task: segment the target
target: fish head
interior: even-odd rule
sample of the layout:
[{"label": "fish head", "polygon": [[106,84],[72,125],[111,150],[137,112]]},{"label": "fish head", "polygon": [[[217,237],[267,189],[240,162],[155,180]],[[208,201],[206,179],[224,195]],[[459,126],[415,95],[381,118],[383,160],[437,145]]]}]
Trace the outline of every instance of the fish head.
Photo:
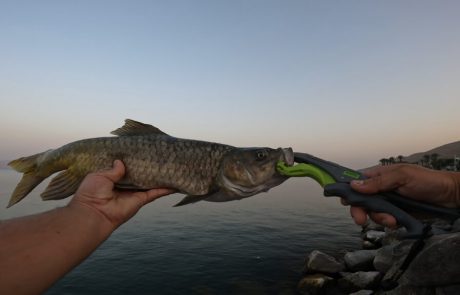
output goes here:
[{"label": "fish head", "polygon": [[222,163],[220,174],[220,184],[225,190],[233,195],[239,196],[242,198],[254,195],[260,192],[267,191],[271,188],[280,184],[285,181],[288,177],[279,174],[276,168],[277,161],[283,161],[289,166],[294,165],[294,154],[292,148],[283,148],[273,149],[272,148],[238,148],[227,154]]}]

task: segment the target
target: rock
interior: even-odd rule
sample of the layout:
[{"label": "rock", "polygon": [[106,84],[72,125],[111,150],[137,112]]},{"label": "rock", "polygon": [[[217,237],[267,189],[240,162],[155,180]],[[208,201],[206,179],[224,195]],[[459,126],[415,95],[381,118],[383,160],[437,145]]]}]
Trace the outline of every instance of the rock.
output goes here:
[{"label": "rock", "polygon": [[457,219],[457,221],[456,219],[452,225],[451,233],[452,232],[460,232],[460,218]]},{"label": "rock", "polygon": [[305,268],[305,273],[313,273],[318,272],[331,274],[340,272],[345,269],[344,264],[338,261],[333,257],[322,252],[317,250],[315,250],[310,253],[306,259]]},{"label": "rock", "polygon": [[382,245],[388,245],[397,242],[401,241],[403,236],[407,233],[406,229],[402,227],[401,228],[393,229],[391,229],[387,228],[385,232],[386,234],[382,240]]},{"label": "rock", "polygon": [[433,288],[429,288],[417,287],[405,285],[402,285],[392,290],[386,291],[379,291],[375,293],[378,295],[437,295],[435,289]]},{"label": "rock", "polygon": [[349,292],[355,292],[359,290],[368,289],[372,289],[377,288],[382,276],[381,273],[376,271],[366,272],[359,271],[354,273],[341,273],[343,277],[339,279],[338,282],[339,287],[344,291]]},{"label": "rock", "polygon": [[364,239],[372,242],[375,244],[380,244],[385,236],[386,234],[385,232],[381,231],[370,230],[366,232],[364,236]]},{"label": "rock", "polygon": [[460,285],[452,285],[450,286],[444,286],[436,288],[436,295],[456,295],[460,294]]},{"label": "rock", "polygon": [[391,267],[396,259],[394,253],[393,254],[394,249],[398,244],[395,243],[390,245],[384,246],[376,251],[376,253],[375,257],[373,261],[373,265],[375,269],[383,273],[386,273]]},{"label": "rock", "polygon": [[415,258],[409,266],[402,278],[406,282],[411,285],[424,287],[460,284],[460,233],[454,233],[438,236],[434,236],[425,242],[426,244],[424,248]]},{"label": "rock", "polygon": [[372,290],[362,290],[348,294],[351,295],[370,295],[374,294],[374,291]]},{"label": "rock", "polygon": [[405,258],[409,252],[414,242],[414,240],[405,240],[401,242],[399,242],[394,244],[392,252],[392,260],[393,262],[391,266],[386,272],[384,277],[383,280],[384,281],[392,279],[395,274],[395,273],[399,272],[400,267],[405,259]]},{"label": "rock", "polygon": [[362,232],[364,233],[370,230],[380,231],[384,231],[385,227],[381,225],[376,223],[370,219],[368,219],[364,225],[362,227]]},{"label": "rock", "polygon": [[299,283],[297,288],[300,294],[307,294],[309,295],[322,294],[326,293],[326,290],[329,284],[330,285],[334,280],[334,279],[330,277],[323,274],[311,274],[313,275],[308,275],[303,278]]},{"label": "rock", "polygon": [[431,223],[431,224],[432,229],[439,229],[445,232],[449,232],[451,231],[453,227],[451,223],[449,221],[442,219],[437,219]]},{"label": "rock", "polygon": [[373,268],[373,261],[377,250],[359,250],[357,251],[345,253],[344,260],[347,267],[350,271],[363,271],[372,270]]},{"label": "rock", "polygon": [[379,246],[367,240],[363,240],[362,244],[362,248],[366,250],[376,249],[380,247]]}]

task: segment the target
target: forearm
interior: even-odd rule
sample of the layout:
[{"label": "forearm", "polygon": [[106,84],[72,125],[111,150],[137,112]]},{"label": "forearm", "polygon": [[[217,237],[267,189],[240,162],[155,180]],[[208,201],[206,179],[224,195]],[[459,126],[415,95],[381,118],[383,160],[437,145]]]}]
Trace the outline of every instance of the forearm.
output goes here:
[{"label": "forearm", "polygon": [[451,174],[453,181],[454,185],[453,186],[453,190],[452,195],[453,195],[455,200],[456,200],[457,207],[460,208],[460,172],[451,172]]},{"label": "forearm", "polygon": [[82,206],[72,206],[59,208],[48,212],[7,221],[0,222],[0,270],[0,294],[37,294],[44,291],[60,278],[81,262],[88,256],[110,235],[114,228],[104,217],[88,207]]}]

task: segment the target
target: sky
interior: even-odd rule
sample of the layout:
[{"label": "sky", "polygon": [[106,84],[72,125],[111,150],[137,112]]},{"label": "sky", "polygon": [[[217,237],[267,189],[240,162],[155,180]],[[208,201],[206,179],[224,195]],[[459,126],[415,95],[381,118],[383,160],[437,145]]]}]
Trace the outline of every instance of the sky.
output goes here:
[{"label": "sky", "polygon": [[44,151],[83,138],[106,136],[129,118],[154,125],[173,136],[219,142],[237,146],[288,147],[357,168],[375,165],[380,158],[421,152],[460,139],[460,1],[271,1],[267,0],[233,1],[0,1],[0,160],[7,160]]}]

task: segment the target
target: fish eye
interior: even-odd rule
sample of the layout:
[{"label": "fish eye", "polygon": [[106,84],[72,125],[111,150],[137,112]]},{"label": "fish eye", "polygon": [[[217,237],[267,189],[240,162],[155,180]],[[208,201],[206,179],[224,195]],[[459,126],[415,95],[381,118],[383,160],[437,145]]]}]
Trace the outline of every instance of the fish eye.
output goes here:
[{"label": "fish eye", "polygon": [[256,159],[258,160],[262,160],[266,158],[267,156],[267,151],[265,150],[260,150],[256,152]]}]

